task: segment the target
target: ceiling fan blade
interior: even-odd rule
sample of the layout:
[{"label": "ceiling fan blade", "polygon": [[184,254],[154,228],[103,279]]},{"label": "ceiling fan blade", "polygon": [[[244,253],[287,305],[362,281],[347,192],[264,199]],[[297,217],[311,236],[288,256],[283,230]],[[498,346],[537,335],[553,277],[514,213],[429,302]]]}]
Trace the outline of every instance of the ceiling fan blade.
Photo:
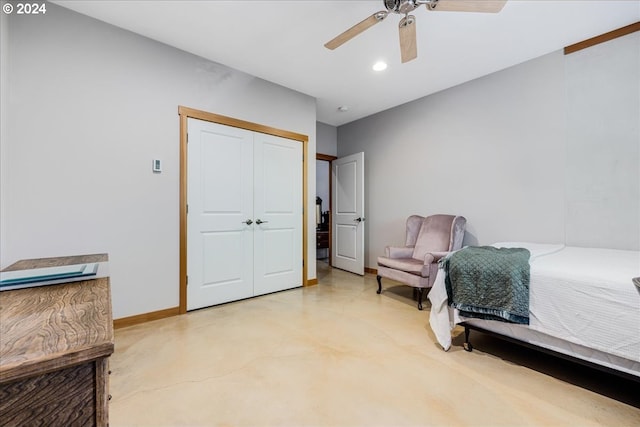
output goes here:
[{"label": "ceiling fan blade", "polygon": [[401,53],[401,62],[404,63],[411,61],[417,57],[416,28],[416,21],[414,15],[409,15],[404,18],[402,18],[399,24],[400,47]]},{"label": "ceiling fan blade", "polygon": [[496,13],[501,11],[507,0],[439,0],[434,3],[430,3],[425,6],[430,10],[439,11],[475,12]]},{"label": "ceiling fan blade", "polygon": [[381,11],[375,13],[369,17],[355,25],[328,42],[324,46],[329,49],[332,50],[340,46],[379,22],[386,18],[389,13],[385,11]]}]

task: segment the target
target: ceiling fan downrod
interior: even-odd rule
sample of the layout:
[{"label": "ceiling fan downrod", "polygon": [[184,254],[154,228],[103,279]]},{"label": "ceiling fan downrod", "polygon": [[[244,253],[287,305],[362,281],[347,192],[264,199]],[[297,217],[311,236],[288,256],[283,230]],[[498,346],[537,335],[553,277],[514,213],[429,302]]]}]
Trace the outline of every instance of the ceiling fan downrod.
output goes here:
[{"label": "ceiling fan downrod", "polygon": [[426,5],[430,9],[435,9],[438,0],[383,0],[386,9],[390,12],[407,15],[422,5]]}]

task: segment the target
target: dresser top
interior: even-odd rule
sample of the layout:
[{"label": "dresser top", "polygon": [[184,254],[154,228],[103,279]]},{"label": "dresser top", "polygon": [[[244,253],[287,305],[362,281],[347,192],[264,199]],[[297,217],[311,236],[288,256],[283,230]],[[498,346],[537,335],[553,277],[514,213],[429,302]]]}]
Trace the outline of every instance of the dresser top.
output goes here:
[{"label": "dresser top", "polygon": [[[48,372],[63,367],[107,356],[114,352],[114,339],[109,277],[0,292],[0,383]],[[2,271],[78,264],[83,263],[109,261],[106,253],[96,255],[78,256],[19,261]]]},{"label": "dresser top", "polygon": [[54,267],[87,263],[104,262],[108,262],[108,254],[91,254],[89,255],[82,255],[59,257],[43,258],[22,260],[18,261],[2,270],[3,271],[25,270],[37,268]]}]

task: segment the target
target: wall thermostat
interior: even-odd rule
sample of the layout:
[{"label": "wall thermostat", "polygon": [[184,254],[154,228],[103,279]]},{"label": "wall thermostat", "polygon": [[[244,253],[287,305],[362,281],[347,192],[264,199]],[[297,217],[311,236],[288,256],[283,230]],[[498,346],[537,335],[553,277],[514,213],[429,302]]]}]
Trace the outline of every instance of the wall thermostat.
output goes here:
[{"label": "wall thermostat", "polygon": [[157,159],[154,159],[152,169],[154,173],[158,173],[162,172],[161,160]]}]

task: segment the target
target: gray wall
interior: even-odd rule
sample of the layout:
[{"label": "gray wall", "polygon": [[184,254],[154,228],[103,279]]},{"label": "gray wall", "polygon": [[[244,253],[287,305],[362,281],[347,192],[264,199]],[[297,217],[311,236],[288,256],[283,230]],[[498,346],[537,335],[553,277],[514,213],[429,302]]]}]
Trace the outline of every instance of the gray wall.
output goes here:
[{"label": "gray wall", "polygon": [[[325,154],[329,155],[336,156],[337,152],[337,127],[320,122],[317,122],[316,132],[317,142],[317,153]],[[330,202],[329,198],[330,190],[330,173],[329,162],[317,160],[316,163],[316,184],[316,195],[320,197],[323,201],[322,206],[323,211],[328,211]],[[329,249],[323,249],[318,251],[317,258],[324,258],[328,257]]]},{"label": "gray wall", "polygon": [[330,199],[330,173],[329,162],[321,160],[316,160],[316,196],[322,198],[322,211],[329,211]]},{"label": "gray wall", "polygon": [[[316,132],[317,136],[317,153],[336,156],[337,152],[337,127],[319,122],[317,122]],[[316,195],[322,198],[324,211],[329,210],[330,171],[328,161],[316,160]]]},{"label": "gray wall", "polygon": [[[366,225],[365,265],[373,267],[387,244],[403,244],[404,222],[408,215],[444,213],[464,215],[468,221],[465,244],[487,244],[498,241],[524,241],[639,249],[638,231],[638,145],[640,141],[637,130],[638,106],[637,72],[619,73],[605,80],[631,99],[626,103],[607,103],[608,112],[600,137],[591,138],[589,144],[599,146],[598,150],[580,143],[581,136],[566,129],[576,100],[567,95],[575,79],[582,78],[581,64],[570,65],[562,52],[556,52],[508,69],[354,122],[338,127],[338,155],[342,156],[361,151],[365,153],[366,210],[368,214]],[[583,224],[576,225],[582,218],[575,210],[581,187],[573,190],[566,183],[590,183],[592,167],[574,167],[585,157],[592,163],[621,132],[622,147],[607,155],[607,161],[616,165],[597,174],[605,190],[624,181],[626,188],[616,192],[615,210],[606,206],[609,201],[606,197],[591,201],[594,212]],[[600,226],[613,218],[624,222],[626,230],[609,228],[616,236],[600,234],[595,238],[588,237],[594,225]],[[635,58],[637,70],[637,43],[607,43],[616,55]],[[627,123],[621,129],[613,118],[620,112]],[[596,96],[594,111],[603,108]],[[623,112],[630,104],[633,109],[630,114]],[[610,171],[618,178],[611,180]],[[595,113],[585,119],[592,120]]]},{"label": "gray wall", "polygon": [[[329,161],[321,160],[316,160],[316,196],[322,198],[322,212],[329,211],[330,205],[330,165]],[[327,258],[329,253],[329,249],[316,249],[316,258],[321,259]]]},{"label": "gray wall", "polygon": [[636,33],[579,51],[566,57],[567,93],[567,156],[566,183],[567,205],[566,238],[568,243],[580,246],[611,247],[625,249],[640,249],[640,33]]},{"label": "gray wall", "polygon": [[337,128],[334,126],[319,122],[317,122],[316,130],[317,138],[317,151],[318,153],[336,156],[337,152]]},{"label": "gray wall", "polygon": [[[183,105],[310,136],[309,153],[315,153],[316,114],[314,98],[225,67],[48,3],[46,14],[38,17],[11,15],[8,20],[8,50],[5,45],[6,28],[3,21],[2,65],[8,67],[8,98],[3,84],[3,105],[8,104],[9,123],[2,122],[2,267],[24,258],[103,252],[109,253],[114,315],[119,318],[178,306],[179,288],[179,129],[178,106]],[[312,160],[309,165],[307,210],[312,213],[315,208],[315,164]],[[151,163],[154,158],[163,159],[164,171],[160,174],[152,174]],[[309,238],[308,247],[309,259],[315,259],[315,241]],[[315,262],[310,262],[308,278],[315,278]],[[308,227],[315,229],[315,218],[310,214]]]}]

